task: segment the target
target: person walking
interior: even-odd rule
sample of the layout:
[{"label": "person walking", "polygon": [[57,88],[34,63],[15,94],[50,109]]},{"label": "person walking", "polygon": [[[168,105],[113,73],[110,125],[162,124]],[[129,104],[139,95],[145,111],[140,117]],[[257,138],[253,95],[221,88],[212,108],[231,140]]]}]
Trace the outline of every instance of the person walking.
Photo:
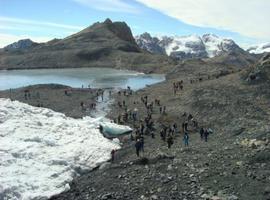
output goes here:
[{"label": "person walking", "polygon": [[200,130],[200,137],[202,141],[204,137],[204,129],[202,127]]},{"label": "person walking", "polygon": [[140,149],[143,153],[144,151],[144,138],[141,134],[140,141]]},{"label": "person walking", "polygon": [[138,157],[140,156],[141,142],[140,139],[137,139],[135,145],[137,158]]},{"label": "person walking", "polygon": [[115,150],[114,148],[111,152],[111,162],[114,162],[115,156]]},{"label": "person walking", "polygon": [[169,134],[167,138],[168,149],[169,148],[170,149],[173,143],[173,139],[172,134]]},{"label": "person walking", "polygon": [[204,139],[206,143],[208,141],[208,137],[209,133],[207,129],[205,129],[204,134]]},{"label": "person walking", "polygon": [[189,136],[187,132],[185,132],[183,140],[186,147],[189,146]]}]

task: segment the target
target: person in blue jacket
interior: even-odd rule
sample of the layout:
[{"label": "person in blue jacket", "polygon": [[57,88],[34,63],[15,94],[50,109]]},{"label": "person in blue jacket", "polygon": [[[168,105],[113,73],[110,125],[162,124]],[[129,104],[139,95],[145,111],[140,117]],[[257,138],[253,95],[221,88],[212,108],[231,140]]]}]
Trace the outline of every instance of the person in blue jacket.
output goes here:
[{"label": "person in blue jacket", "polygon": [[185,132],[183,139],[185,146],[189,146],[189,136],[187,132]]}]

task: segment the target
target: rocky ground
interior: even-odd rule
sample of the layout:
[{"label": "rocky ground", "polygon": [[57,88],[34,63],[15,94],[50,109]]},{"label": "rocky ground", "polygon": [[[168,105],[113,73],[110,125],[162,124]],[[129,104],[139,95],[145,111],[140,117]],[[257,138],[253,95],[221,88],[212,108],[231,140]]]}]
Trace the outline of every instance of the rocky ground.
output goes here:
[{"label": "rocky ground", "polygon": [[[145,151],[139,159],[135,154],[134,142],[130,141],[128,137],[122,138],[123,148],[117,152],[115,161],[106,163],[91,172],[75,178],[69,191],[51,198],[53,200],[112,199],[180,199],[194,199],[233,200],[237,199],[250,200],[265,200],[270,199],[270,127],[269,123],[270,115],[269,105],[270,101],[270,86],[269,81],[254,84],[246,81],[244,71],[232,70],[223,73],[213,66],[206,74],[203,66],[201,71],[182,66],[174,70],[174,74],[168,75],[167,81],[146,88],[136,92],[132,96],[126,97],[122,95],[114,94],[115,102],[111,107],[112,109],[108,116],[114,118],[125,111],[117,106],[117,102],[125,100],[128,108],[132,110],[136,107],[139,111],[139,119],[145,117],[146,113],[145,107],[141,102],[141,97],[147,95],[150,100],[160,99],[162,106],[166,105],[166,114],[159,114],[159,107],[154,107],[153,117],[156,129],[154,139],[149,136],[145,135]],[[208,142],[201,141],[197,128],[189,126],[190,134],[190,147],[184,147],[182,139],[183,135],[180,127],[184,119],[183,112],[191,113],[198,122],[200,126],[213,129]],[[160,139],[159,133],[161,124],[171,125],[177,122],[178,130],[174,138],[174,143],[171,149],[167,149],[167,144]],[[183,90],[174,95],[172,87],[173,82],[184,80]],[[80,98],[91,98],[88,93],[82,93],[73,99],[75,107],[79,107]],[[127,124],[131,126],[138,126],[130,120]],[[64,107],[70,108],[69,103],[64,103]],[[12,97],[23,101],[22,93],[20,98]],[[51,103],[43,106],[51,107]],[[194,81],[191,85],[190,80]]]},{"label": "rocky ground", "polygon": [[[163,83],[157,84],[139,91],[129,97],[115,95],[116,104],[112,106],[112,112],[108,115],[113,118],[124,111],[118,108],[117,102],[125,99],[128,109],[138,108],[140,118],[144,117],[146,113],[143,105],[140,100],[141,96],[147,95],[151,100],[160,99],[162,104],[167,106],[167,114],[159,114],[159,108],[155,107],[153,116],[157,129],[154,140],[149,136],[145,136],[145,152],[140,158],[136,158],[134,143],[129,141],[124,142],[123,148],[117,152],[115,163],[106,163],[96,170],[75,179],[71,186],[71,190],[67,192],[52,198],[54,200],[81,199],[216,199],[232,200],[236,199],[251,200],[257,199],[262,200],[270,199],[270,169],[269,165],[270,159],[270,127],[269,123],[270,115],[269,103],[270,103],[269,82],[258,84],[250,84],[243,77],[243,72],[234,71],[222,76],[210,74],[201,81],[195,81],[201,75],[188,69],[191,73],[187,75],[184,69],[179,69],[177,78],[172,78]],[[166,144],[159,138],[159,124],[171,124],[176,122],[179,128],[184,120],[182,116],[184,112],[191,113],[201,126],[214,129],[214,133],[210,135],[208,142],[201,141],[198,132],[195,128],[190,127],[190,147],[185,148],[182,141],[183,135],[180,128],[175,136],[173,147],[169,150]],[[184,80],[184,90],[174,95],[172,89],[172,82]],[[137,125],[132,122],[128,122],[132,126]],[[196,82],[191,84],[189,80],[193,80]]]},{"label": "rocky ground", "polygon": [[[45,84],[43,85],[36,85],[15,89],[10,90],[0,91],[0,98],[9,98],[23,102],[29,104],[33,106],[39,106],[52,109],[52,110],[63,113],[67,116],[75,118],[80,118],[84,116],[88,116],[94,110],[90,110],[90,103],[96,103],[96,95],[97,91],[96,89],[80,88],[73,88],[66,86],[54,84]],[[83,102],[85,106],[85,109],[82,109],[81,102]],[[25,91],[28,90],[27,96],[25,98]],[[28,97],[29,92],[31,97]],[[64,92],[67,91],[67,94]]]}]

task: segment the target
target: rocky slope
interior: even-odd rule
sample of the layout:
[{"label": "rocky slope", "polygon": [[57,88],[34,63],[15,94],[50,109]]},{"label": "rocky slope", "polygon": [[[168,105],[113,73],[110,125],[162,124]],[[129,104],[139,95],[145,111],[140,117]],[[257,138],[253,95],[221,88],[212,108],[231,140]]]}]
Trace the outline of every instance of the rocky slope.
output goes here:
[{"label": "rocky slope", "polygon": [[246,68],[245,78],[246,80],[252,83],[263,82],[269,82],[270,80],[270,53],[269,53],[267,54],[266,54],[256,63],[252,66],[247,69]]},{"label": "rocky slope", "polygon": [[135,69],[138,71],[150,72],[155,71],[163,71],[163,66],[170,66],[170,59],[165,56],[153,55],[140,49],[133,38],[131,31],[127,24],[123,22],[113,22],[109,19],[108,19],[101,23],[96,23],[89,27],[75,34],[60,40],[53,40],[37,46],[29,48],[25,51],[21,50],[19,47],[17,51],[4,51],[0,53],[0,69],[14,69],[37,68],[54,68],[77,67],[111,67],[116,68]]},{"label": "rocky slope", "polygon": [[[178,200],[185,199],[208,200],[237,200],[270,199],[270,172],[269,168],[270,160],[270,129],[269,122],[270,114],[269,105],[270,101],[269,62],[269,54],[262,58],[258,63],[254,63],[252,67],[241,67],[241,62],[231,68],[227,65],[217,63],[229,59],[229,54],[227,58],[223,57],[218,59],[200,60],[188,60],[175,67],[172,73],[168,74],[166,81],[135,92],[129,97],[115,94],[114,98],[116,99],[108,116],[113,119],[126,110],[118,107],[117,102],[125,101],[128,109],[132,110],[136,107],[139,111],[139,118],[143,119],[148,114],[141,100],[142,96],[148,95],[149,102],[159,99],[162,106],[166,106],[166,114],[159,114],[159,107],[155,105],[152,116],[155,126],[155,138],[145,134],[145,150],[142,157],[136,158],[134,144],[128,137],[123,138],[123,149],[116,152],[116,159],[114,163],[107,162],[94,171],[81,175],[72,182],[70,190],[50,199],[57,200],[82,200],[86,199],[101,200],[111,199],[152,200],[158,199],[165,200],[174,199]],[[70,105],[80,113],[78,103],[84,98],[91,98],[90,92],[75,93],[74,97],[67,99],[63,93],[63,88],[51,91],[45,88],[41,93],[41,97],[46,99],[44,106],[60,108],[64,112],[70,109]],[[191,113],[200,126],[213,129],[214,133],[210,135],[208,142],[201,141],[197,128],[189,124],[190,147],[184,147],[183,140],[182,123],[186,120],[182,113]],[[161,140],[159,133],[163,124],[168,126],[177,123],[177,132],[174,136],[174,143],[171,149],[167,149],[167,143]],[[248,73],[258,69],[267,77],[257,82],[251,82],[247,79]],[[173,83],[180,80],[184,82],[184,89],[174,94],[172,89]],[[129,120],[127,124],[136,128],[140,123]],[[23,99],[23,90],[12,97]],[[5,91],[5,95],[9,95],[9,91]],[[37,86],[38,90],[43,89]]]},{"label": "rocky slope", "polygon": [[[269,119],[270,115],[269,104],[270,100],[269,81],[265,80],[256,84],[250,84],[242,75],[245,69],[217,77],[213,70],[215,66],[210,66],[209,72],[206,64],[202,69],[194,64],[180,66],[174,77],[169,77],[165,82],[143,89],[128,97],[116,95],[117,101],[125,100],[128,109],[139,108],[139,118],[143,119],[147,114],[145,107],[141,102],[141,97],[147,95],[150,102],[159,99],[162,106],[166,106],[167,110],[166,114],[159,114],[159,107],[154,106],[153,117],[155,125],[155,138],[145,134],[145,150],[141,159],[135,156],[134,142],[126,141],[123,149],[116,153],[116,161],[112,163],[106,163],[96,170],[78,178],[72,183],[70,191],[52,198],[53,200],[110,199],[134,199],[151,200],[158,199],[165,200],[169,199],[224,200],[237,200],[270,199],[270,172],[269,168],[270,158],[270,132]],[[191,113],[198,122],[200,127],[211,127],[215,133],[210,135],[208,142],[201,141],[198,130],[190,124],[188,128],[190,135],[190,147],[184,147],[182,140],[183,136],[181,125],[185,121],[184,112]],[[174,143],[171,149],[167,149],[167,144],[160,139],[159,132],[162,125],[171,125],[177,123],[178,130],[174,137]],[[184,80],[183,89],[174,94],[172,88],[173,82]],[[110,116],[114,118],[125,110],[118,107],[116,102]],[[264,58],[264,62],[260,68],[266,68],[268,61]],[[139,125],[131,120],[127,123],[132,126]]]},{"label": "rocky slope", "polygon": [[135,37],[137,43],[141,48],[153,53],[162,54],[166,54],[170,56],[182,59],[189,58],[211,58],[220,55],[224,53],[228,53],[236,51],[243,51],[233,40],[221,38],[213,34],[206,34],[201,37],[197,35],[181,36],[173,36],[169,37],[165,36],[159,38],[153,37],[148,33],[143,34]]}]

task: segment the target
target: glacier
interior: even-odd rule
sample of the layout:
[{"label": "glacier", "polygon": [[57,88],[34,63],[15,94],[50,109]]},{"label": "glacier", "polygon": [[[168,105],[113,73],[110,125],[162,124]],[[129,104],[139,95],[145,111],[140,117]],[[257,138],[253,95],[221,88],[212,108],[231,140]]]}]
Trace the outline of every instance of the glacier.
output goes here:
[{"label": "glacier", "polygon": [[49,109],[35,107],[16,101],[0,98],[0,199],[19,200],[25,200],[45,198],[45,199],[69,189],[69,184],[75,177],[96,167],[109,159],[111,150],[120,148],[119,142],[105,138],[100,133],[98,128],[100,123],[104,123],[102,117],[96,118],[86,117],[82,119],[75,119],[67,117],[63,114],[55,112]]},{"label": "glacier", "polygon": [[212,58],[220,55],[227,52],[231,52],[235,50],[242,50],[232,39],[220,37],[214,34],[205,34],[201,36],[195,34],[184,36],[161,36],[153,37],[148,33],[144,33],[140,35],[134,37],[139,47],[152,53],[164,54],[181,59],[186,58]]},{"label": "glacier", "polygon": [[256,46],[252,46],[247,49],[247,50],[249,53],[258,54],[266,53],[270,52],[270,43],[264,43]]}]

